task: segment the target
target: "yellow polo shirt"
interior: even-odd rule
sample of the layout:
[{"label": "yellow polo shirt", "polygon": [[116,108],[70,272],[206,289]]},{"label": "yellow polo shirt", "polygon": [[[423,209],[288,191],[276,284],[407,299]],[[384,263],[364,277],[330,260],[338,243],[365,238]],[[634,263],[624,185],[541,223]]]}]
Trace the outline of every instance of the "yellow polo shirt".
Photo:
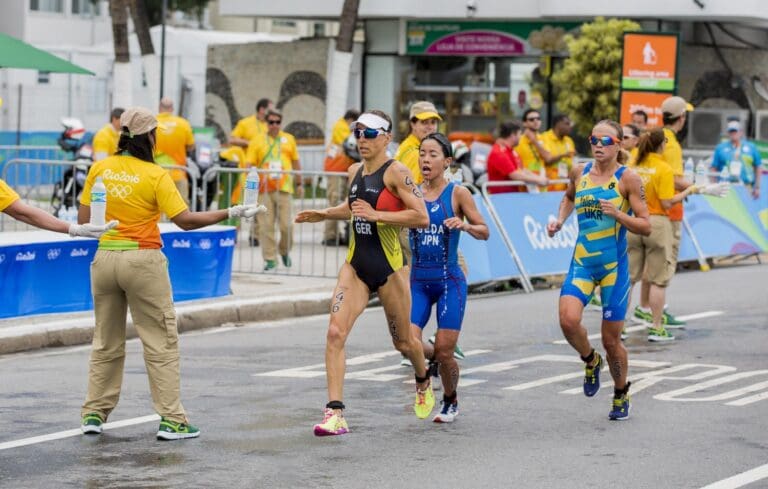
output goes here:
[{"label": "yellow polo shirt", "polygon": [[[684,172],[682,150],[675,133],[671,130],[665,127],[663,130],[666,138],[666,142],[665,149],[662,156],[672,169],[673,176],[682,176]],[[679,203],[672,206],[668,214],[672,221],[681,221],[683,217],[683,204]]]},{"label": "yellow polo shirt", "polygon": [[[564,154],[568,152],[575,151],[575,146],[574,142],[570,136],[566,135],[559,139],[552,129],[543,133],[540,138],[546,150],[555,155]],[[565,156],[550,164],[546,165],[546,175],[549,180],[567,178],[573,163],[573,158],[569,156]],[[548,186],[548,190],[566,190],[567,184],[555,184]]]},{"label": "yellow polo shirt", "polygon": [[119,139],[119,132],[115,130],[111,123],[108,123],[99,130],[93,137],[93,144],[94,162],[98,161],[110,156],[112,156],[117,152]]},{"label": "yellow polo shirt", "polygon": [[156,164],[147,162],[128,155],[120,155],[107,158],[93,165],[88,174],[80,200],[81,204],[90,206],[90,192],[97,176],[102,176],[107,192],[106,221],[119,220],[119,226],[101,236],[98,248],[112,250],[153,249],[163,248],[158,224],[162,213],[172,219],[188,208],[167,171]]},{"label": "yellow polo shirt", "polygon": [[0,178],[0,212],[2,212],[15,202],[20,198],[18,194],[4,181]]},{"label": "yellow polo shirt", "polygon": [[267,126],[266,122],[258,120],[255,114],[239,120],[235,127],[232,131],[231,136],[243,139],[250,140],[257,136],[264,136],[267,132]]},{"label": "yellow polo shirt", "polygon": [[[187,146],[194,145],[194,138],[191,126],[187,120],[181,117],[166,112],[162,112],[157,115],[158,127],[156,132],[157,138],[155,149],[157,153],[163,153],[169,156],[178,166],[187,166]],[[181,170],[169,170],[173,181],[180,181],[186,179],[186,173]]]},{"label": "yellow polo shirt", "polygon": [[280,130],[277,137],[273,138],[267,134],[263,138],[257,137],[251,139],[246,152],[246,160],[250,166],[256,166],[260,169],[270,170],[277,173],[267,174],[267,178],[262,178],[260,184],[260,192],[272,192],[278,190],[289,193],[294,193],[293,175],[278,172],[283,171],[293,170],[293,162],[298,161],[299,157],[295,138],[290,134]]},{"label": "yellow polo shirt", "polygon": [[420,141],[415,135],[410,134],[400,145],[394,159],[402,163],[411,171],[416,185],[422,184],[423,179],[419,164],[419,153]]},{"label": "yellow polo shirt", "polygon": [[[545,176],[544,166],[544,162],[535,146],[527,135],[523,134],[514,150],[519,154],[523,167],[534,173]],[[543,144],[541,135],[537,135],[537,139]]]},{"label": "yellow polo shirt", "polygon": [[669,214],[663,207],[660,200],[667,200],[673,198],[675,194],[674,189],[674,179],[671,167],[667,163],[663,156],[657,153],[650,153],[640,162],[633,162],[630,166],[632,170],[640,176],[645,190],[647,208],[651,215],[660,215],[665,216]]}]

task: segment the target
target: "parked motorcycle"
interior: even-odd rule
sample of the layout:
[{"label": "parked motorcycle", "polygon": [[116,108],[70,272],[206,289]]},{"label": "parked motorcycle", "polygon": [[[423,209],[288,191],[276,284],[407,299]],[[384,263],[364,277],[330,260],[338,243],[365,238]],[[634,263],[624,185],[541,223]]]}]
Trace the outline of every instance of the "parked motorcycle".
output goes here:
[{"label": "parked motorcycle", "polygon": [[91,145],[84,141],[85,129],[81,121],[75,118],[61,118],[64,129],[57,141],[61,148],[75,164],[69,167],[54,184],[51,201],[54,216],[62,218],[67,210],[78,208],[80,198],[85,182],[89,168],[93,160],[93,151]]}]

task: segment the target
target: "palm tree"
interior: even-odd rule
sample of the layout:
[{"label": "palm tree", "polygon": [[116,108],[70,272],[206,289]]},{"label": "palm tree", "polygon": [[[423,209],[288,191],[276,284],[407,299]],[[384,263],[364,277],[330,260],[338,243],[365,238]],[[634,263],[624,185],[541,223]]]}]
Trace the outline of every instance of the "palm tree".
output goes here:
[{"label": "palm tree", "polygon": [[147,89],[149,93],[149,104],[155,104],[159,98],[159,63],[153,45],[152,39],[150,33],[148,14],[144,0],[128,0],[128,5],[138,40],[139,43]]},{"label": "palm tree", "polygon": [[336,43],[336,48],[331,56],[331,70],[329,74],[325,124],[326,144],[330,141],[330,130],[336,120],[348,109],[347,104],[349,85],[349,77],[353,56],[352,51],[354,34],[357,24],[357,19],[359,0],[344,0],[340,21],[340,28]]},{"label": "palm tree", "polygon": [[112,107],[118,106],[127,107],[132,105],[132,73],[130,63],[130,57],[127,26],[127,10],[125,0],[110,0],[109,5],[110,14],[112,22],[113,40],[115,53],[115,57],[113,73],[113,94]]}]

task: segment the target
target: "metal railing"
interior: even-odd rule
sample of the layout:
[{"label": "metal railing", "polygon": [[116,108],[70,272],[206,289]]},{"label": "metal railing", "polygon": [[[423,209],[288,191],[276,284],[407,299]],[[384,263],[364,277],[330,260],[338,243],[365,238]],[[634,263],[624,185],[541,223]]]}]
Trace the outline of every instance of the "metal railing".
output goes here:
[{"label": "metal railing", "polygon": [[[301,179],[303,195],[294,194],[288,199],[290,207],[288,225],[284,227],[291,237],[284,240],[290,259],[290,267],[284,262],[280,248],[281,235],[278,218],[284,210],[282,202],[272,202],[273,212],[267,215],[259,215],[257,220],[230,220],[229,224],[236,226],[238,238],[233,263],[233,272],[323,277],[336,277],[347,253],[346,242],[342,238],[344,223],[339,221],[297,224],[293,222],[297,213],[307,209],[321,209],[329,206],[326,191],[328,178],[340,179],[343,188],[349,178],[346,172],[328,172],[307,170],[275,172],[259,169],[258,173],[262,182],[276,176],[290,175],[293,179]],[[211,182],[213,185],[204,185],[202,200],[212,202],[214,207],[223,208],[242,202],[243,181],[251,169],[215,166],[206,171],[201,178],[203,182]],[[265,246],[270,246],[271,241],[270,234],[274,236],[276,251],[274,257],[266,255]],[[324,245],[327,229],[332,229],[336,239],[329,247]],[[265,271],[266,259],[275,259],[275,267]],[[265,193],[260,193],[259,202],[265,202]],[[268,228],[273,228],[273,234],[269,233]],[[214,196],[209,195],[212,188]],[[256,238],[260,244],[255,245]]]}]

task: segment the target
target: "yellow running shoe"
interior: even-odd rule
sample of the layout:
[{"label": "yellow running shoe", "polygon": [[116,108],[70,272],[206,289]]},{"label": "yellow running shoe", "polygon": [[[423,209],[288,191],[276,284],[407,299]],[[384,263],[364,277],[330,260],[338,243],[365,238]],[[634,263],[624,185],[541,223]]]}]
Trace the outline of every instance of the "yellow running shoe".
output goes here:
[{"label": "yellow running shoe", "polygon": [[435,399],[430,379],[428,386],[424,390],[420,390],[417,385],[417,391],[414,406],[414,410],[417,417],[421,419],[424,419],[428,417],[433,409],[435,404]]},{"label": "yellow running shoe", "polygon": [[346,421],[342,414],[338,414],[332,409],[326,408],[324,412],[324,418],[322,422],[314,426],[314,434],[317,436],[327,436],[340,435],[350,432]]}]

